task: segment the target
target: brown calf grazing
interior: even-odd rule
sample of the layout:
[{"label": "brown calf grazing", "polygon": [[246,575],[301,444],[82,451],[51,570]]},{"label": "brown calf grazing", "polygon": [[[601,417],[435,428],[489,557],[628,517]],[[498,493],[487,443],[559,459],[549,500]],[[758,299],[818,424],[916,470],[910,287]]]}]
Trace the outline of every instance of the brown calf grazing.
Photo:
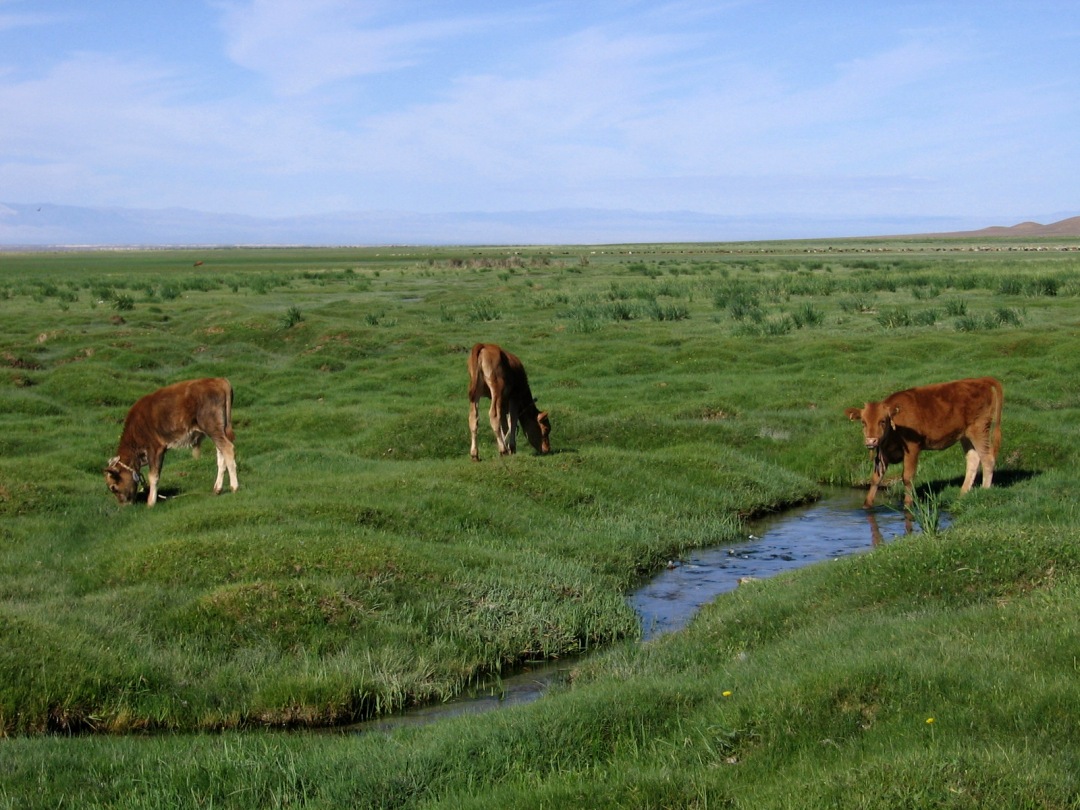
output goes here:
[{"label": "brown calf grazing", "polygon": [[154,506],[157,499],[157,486],[166,449],[191,447],[198,458],[200,442],[208,435],[216,446],[218,470],[214,488],[215,495],[221,491],[225,470],[229,473],[231,490],[236,492],[238,485],[234,453],[235,437],[232,426],[233,390],[228,380],[221,378],[206,378],[175,383],[143,397],[134,404],[127,415],[117,453],[109,462],[104,472],[106,484],[121,504],[133,501],[140,481],[139,469],[148,465],[149,492],[147,506]]},{"label": "brown calf grazing", "polygon": [[513,454],[516,450],[516,435],[519,422],[533,447],[542,455],[550,452],[549,434],[550,424],[547,412],[540,412],[533,398],[525,370],[519,358],[494,344],[477,343],[471,350],[468,363],[470,381],[469,394],[470,405],[469,422],[471,441],[470,454],[473,460],[479,461],[477,444],[478,402],[483,396],[491,399],[489,417],[500,454]]},{"label": "brown calf grazing", "polygon": [[1003,390],[1000,382],[990,376],[911,388],[893,394],[879,402],[867,402],[862,409],[848,408],[845,412],[850,420],[862,422],[866,447],[874,451],[875,456],[869,491],[864,503],[865,508],[872,508],[878,487],[888,465],[902,461],[906,507],[912,505],[912,486],[920,451],[945,449],[959,441],[966,455],[966,474],[961,490],[964,494],[970,490],[980,463],[982,468],[982,488],[990,488],[997,455],[1000,449]]}]

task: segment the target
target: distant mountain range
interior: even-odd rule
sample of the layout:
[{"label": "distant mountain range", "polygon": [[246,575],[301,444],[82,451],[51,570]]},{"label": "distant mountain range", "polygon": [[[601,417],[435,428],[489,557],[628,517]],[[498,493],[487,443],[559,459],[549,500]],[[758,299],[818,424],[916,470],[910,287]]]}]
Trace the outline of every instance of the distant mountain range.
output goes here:
[{"label": "distant mountain range", "polygon": [[1005,237],[1069,237],[1080,236],[1080,216],[1076,216],[1045,225],[1030,221],[1011,226],[994,226],[983,228],[979,230],[945,234],[941,236],[969,236],[978,237],[982,236]]},{"label": "distant mountain range", "polygon": [[668,242],[716,242],[864,237],[888,234],[931,234],[953,236],[1080,236],[1080,216],[1047,225],[1029,222],[1009,227],[977,228],[980,223],[961,217],[839,217],[779,215],[727,216],[688,211],[655,212],[597,209],[565,209],[506,212],[423,213],[378,211],[270,218],[179,209],[145,209],[84,207],[49,204],[0,203],[0,247],[65,247],[291,245],[300,246],[411,244],[598,244]]}]

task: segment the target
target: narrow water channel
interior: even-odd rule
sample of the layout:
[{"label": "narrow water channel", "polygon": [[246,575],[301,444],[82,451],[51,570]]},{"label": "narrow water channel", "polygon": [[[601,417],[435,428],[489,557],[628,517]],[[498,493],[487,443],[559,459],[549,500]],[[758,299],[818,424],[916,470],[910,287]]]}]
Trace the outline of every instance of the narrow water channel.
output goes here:
[{"label": "narrow water channel", "polygon": [[[631,605],[642,619],[643,641],[684,628],[700,608],[749,579],[761,579],[813,563],[861,552],[920,529],[900,512],[880,505],[868,511],[861,508],[865,492],[846,489],[832,490],[820,501],[760,519],[750,524],[746,540],[694,551],[686,559],[673,561],[668,568],[653,576],[628,598]],[[526,666],[518,673],[484,683],[448,702],[421,707],[348,727],[347,731],[363,732],[426,724],[445,717],[480,712],[526,703],[541,696],[553,684],[567,681],[575,660],[537,662]]]},{"label": "narrow water channel", "polygon": [[846,489],[829,491],[826,497],[812,504],[787,510],[752,522],[745,542],[697,550],[688,557],[656,575],[628,598],[641,618],[644,640],[685,627],[701,607],[749,579],[760,579],[810,564],[868,550],[879,544],[918,530],[918,526],[896,509],[880,506],[868,511],[861,508],[866,492]]}]

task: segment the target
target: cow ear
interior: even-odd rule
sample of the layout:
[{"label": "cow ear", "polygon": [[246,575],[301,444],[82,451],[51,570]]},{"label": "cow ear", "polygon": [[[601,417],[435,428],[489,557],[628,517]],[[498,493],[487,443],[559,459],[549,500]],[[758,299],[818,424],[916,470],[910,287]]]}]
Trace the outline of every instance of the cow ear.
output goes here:
[{"label": "cow ear", "polygon": [[845,410],[845,414],[849,420],[853,421],[861,419],[861,410],[857,408],[850,407]]}]

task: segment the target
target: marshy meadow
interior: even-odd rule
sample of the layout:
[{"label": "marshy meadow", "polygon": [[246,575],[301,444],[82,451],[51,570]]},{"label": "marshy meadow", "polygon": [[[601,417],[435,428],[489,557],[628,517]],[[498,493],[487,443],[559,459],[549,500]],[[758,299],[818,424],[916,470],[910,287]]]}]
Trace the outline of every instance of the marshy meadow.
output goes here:
[{"label": "marshy meadow", "polygon": [[[424,248],[131,250],[0,252],[0,807],[619,808],[1063,808],[1080,806],[1080,304],[1080,242],[1068,239],[910,239],[722,244]],[[949,526],[740,587],[707,606],[686,629],[645,643],[627,595],[644,577],[695,549],[745,538],[748,520],[818,499],[826,487],[866,487],[872,463],[844,409],[910,386],[987,374],[1004,383],[1003,443],[992,488],[958,496],[965,466],[960,448],[922,454],[915,486],[919,501],[949,510]],[[213,496],[214,448],[167,453],[157,506],[116,504],[102,480],[129,408],[139,397],[176,380],[220,376],[231,380],[240,491]],[[497,342],[523,359],[538,405],[550,414],[552,453],[541,457],[520,437],[517,455],[500,457],[482,414],[478,463],[469,459],[467,353],[475,342]],[[551,658],[574,660],[570,680],[531,704],[389,732],[348,730],[351,723],[450,698],[479,681]],[[900,508],[899,466],[878,501]]]}]

